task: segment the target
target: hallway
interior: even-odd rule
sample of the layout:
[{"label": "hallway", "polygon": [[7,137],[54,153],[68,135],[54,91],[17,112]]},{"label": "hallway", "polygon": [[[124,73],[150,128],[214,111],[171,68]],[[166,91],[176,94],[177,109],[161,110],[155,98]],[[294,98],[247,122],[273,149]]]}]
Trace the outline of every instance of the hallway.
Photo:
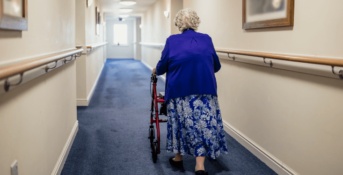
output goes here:
[{"label": "hallway", "polygon": [[[264,0],[38,0],[0,0],[0,175],[144,175],[203,174],[205,169],[211,175],[343,175],[343,110],[341,102],[343,98],[343,23],[339,23],[343,18],[343,1],[332,0],[326,1]],[[157,163],[153,163],[149,134],[151,99],[151,75],[154,71],[158,76],[157,92],[165,92],[169,115],[169,123],[160,123],[161,152],[158,156]],[[182,154],[195,154],[197,160],[191,156],[184,156],[183,164],[175,163],[183,158],[177,156],[174,162],[168,159],[175,155],[166,150],[178,151]],[[204,156],[219,157],[215,160],[206,159],[204,164]],[[183,165],[183,169],[174,168]],[[162,103],[163,99],[156,99]]]},{"label": "hallway", "polygon": [[[92,101],[88,107],[78,107],[77,111],[79,124],[79,130],[76,137],[61,175],[110,175],[114,174],[123,175],[135,175],[139,174],[154,175],[185,174],[194,174],[195,159],[190,156],[184,156],[184,170],[180,171],[170,166],[168,159],[174,154],[166,152],[166,124],[161,124],[161,154],[158,155],[158,160],[156,164],[152,163],[151,150],[148,138],[148,132],[151,98],[149,93],[150,89],[149,85],[151,73],[140,61],[130,60],[107,60],[94,94]],[[236,141],[231,136],[226,135],[229,152],[227,155],[222,155],[215,161],[207,159],[205,163],[207,170],[210,174],[223,175],[276,175],[273,171]],[[164,90],[164,83],[160,78],[157,86],[159,92]]]}]

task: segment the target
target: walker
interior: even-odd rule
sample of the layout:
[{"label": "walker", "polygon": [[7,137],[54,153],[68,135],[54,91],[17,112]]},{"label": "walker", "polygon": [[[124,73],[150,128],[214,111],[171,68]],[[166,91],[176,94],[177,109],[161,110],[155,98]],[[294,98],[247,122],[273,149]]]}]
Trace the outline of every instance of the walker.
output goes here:
[{"label": "walker", "polygon": [[[162,115],[166,115],[167,117],[167,111],[165,102],[164,97],[164,92],[160,92],[159,96],[157,96],[156,88],[157,80],[158,80],[156,76],[157,75],[152,74],[151,78],[151,82],[153,85],[152,94],[151,92],[152,97],[151,108],[151,117],[149,131],[149,138],[152,151],[152,158],[154,163],[156,163],[157,159],[157,154],[160,154],[160,130],[159,123],[162,122],[167,122],[167,119],[159,119],[159,114]],[[156,125],[157,134],[157,138],[155,141],[155,133],[154,122]],[[159,102],[161,107],[160,109],[160,113],[158,113],[158,104]]]}]

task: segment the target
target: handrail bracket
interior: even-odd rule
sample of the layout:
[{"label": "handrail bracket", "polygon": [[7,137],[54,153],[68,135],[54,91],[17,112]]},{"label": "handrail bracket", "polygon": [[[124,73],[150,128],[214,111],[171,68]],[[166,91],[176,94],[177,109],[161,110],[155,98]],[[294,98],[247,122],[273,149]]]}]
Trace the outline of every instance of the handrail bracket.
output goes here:
[{"label": "handrail bracket", "polygon": [[76,59],[77,56],[76,55],[72,55],[71,54],[70,59],[65,58],[63,62],[63,64],[65,64]]},{"label": "handrail bracket", "polygon": [[234,61],[235,61],[235,57],[234,54],[231,58],[230,56],[230,53],[228,53],[228,57]]},{"label": "handrail bracket", "polygon": [[14,84],[12,84],[9,82],[9,78],[6,79],[4,84],[4,88],[6,92],[8,92],[11,86],[17,86],[21,84],[23,80],[23,75],[24,73],[23,72],[18,75],[20,75],[20,79],[18,83]]},{"label": "handrail bracket", "polygon": [[87,53],[89,53],[93,51],[93,48],[87,48]]},{"label": "handrail bracket", "polygon": [[81,57],[82,56],[82,52],[80,52],[76,54],[75,59],[77,57]]},{"label": "handrail bracket", "polygon": [[268,63],[265,61],[265,57],[263,57],[263,60],[265,64],[268,64],[271,66],[269,67],[273,67],[273,64],[272,60],[268,61],[270,62]]},{"label": "handrail bracket", "polygon": [[50,67],[47,65],[45,69],[46,73],[47,72],[51,69],[53,69],[57,67],[58,63],[59,60],[54,61],[55,63],[55,65],[51,67]]},{"label": "handrail bracket", "polygon": [[334,69],[335,66],[331,66],[332,68],[332,72],[334,75],[338,75],[340,79],[343,79],[343,70],[340,70],[337,74]]}]

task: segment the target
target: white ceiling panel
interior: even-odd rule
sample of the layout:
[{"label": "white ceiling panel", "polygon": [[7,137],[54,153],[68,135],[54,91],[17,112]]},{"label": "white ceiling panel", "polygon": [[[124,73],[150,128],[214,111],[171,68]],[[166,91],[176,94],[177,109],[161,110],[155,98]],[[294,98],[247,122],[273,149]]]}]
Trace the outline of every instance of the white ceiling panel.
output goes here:
[{"label": "white ceiling panel", "polygon": [[[119,4],[120,0],[99,0],[99,2],[103,10],[107,17],[116,17],[120,15],[121,14],[127,14],[131,16],[138,16],[141,14],[142,14],[152,6],[157,0],[136,0],[137,4],[136,4],[132,6],[126,6]],[[128,8],[133,9],[133,11],[129,13],[122,13],[118,10],[121,8]]]}]

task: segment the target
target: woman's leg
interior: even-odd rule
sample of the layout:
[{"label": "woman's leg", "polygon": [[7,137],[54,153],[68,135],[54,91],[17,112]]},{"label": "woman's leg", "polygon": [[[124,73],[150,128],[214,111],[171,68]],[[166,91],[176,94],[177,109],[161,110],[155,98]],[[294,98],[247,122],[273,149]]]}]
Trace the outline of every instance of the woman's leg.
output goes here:
[{"label": "woman's leg", "polygon": [[175,154],[174,162],[175,161],[182,161],[183,156],[179,153]]},{"label": "woman's leg", "polygon": [[200,157],[196,157],[196,164],[195,171],[201,170],[205,170],[204,166],[205,156],[198,156]]}]

